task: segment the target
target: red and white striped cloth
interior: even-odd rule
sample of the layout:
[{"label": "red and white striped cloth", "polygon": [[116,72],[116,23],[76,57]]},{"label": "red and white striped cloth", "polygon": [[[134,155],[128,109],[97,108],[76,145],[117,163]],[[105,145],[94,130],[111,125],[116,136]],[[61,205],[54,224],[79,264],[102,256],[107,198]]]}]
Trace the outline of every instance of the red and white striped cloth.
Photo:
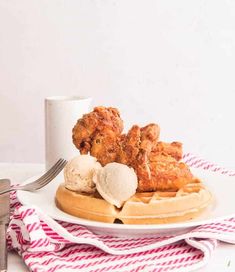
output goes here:
[{"label": "red and white striped cloth", "polygon": [[[42,213],[37,208],[33,207],[23,206],[17,201],[15,192],[11,196],[11,204],[12,214],[10,224],[8,230],[8,247],[17,251],[22,257],[29,269],[34,272],[75,271],[106,272],[104,271],[133,272],[141,271],[150,272],[175,271],[192,271],[201,267],[208,263],[210,257],[217,245],[219,240],[235,244],[235,218],[227,219],[217,223],[202,225],[187,233],[175,236],[134,238],[130,239],[124,238],[98,235],[93,233],[85,227],[69,223],[54,220]],[[229,171],[210,163],[188,153],[184,156],[184,160],[189,166],[198,167],[212,171],[216,171],[228,175],[235,176],[235,172]]]}]

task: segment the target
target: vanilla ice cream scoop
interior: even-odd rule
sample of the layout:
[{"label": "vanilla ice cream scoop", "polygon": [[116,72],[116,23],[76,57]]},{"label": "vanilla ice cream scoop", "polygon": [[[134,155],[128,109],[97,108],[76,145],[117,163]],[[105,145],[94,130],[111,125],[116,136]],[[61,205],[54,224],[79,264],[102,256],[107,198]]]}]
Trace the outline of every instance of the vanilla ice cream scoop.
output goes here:
[{"label": "vanilla ice cream scoop", "polygon": [[137,177],[133,169],[123,164],[113,162],[106,165],[101,169],[99,171],[93,180],[96,184],[96,189],[105,200],[119,208],[122,206],[124,202],[136,193],[137,186],[138,184]]},{"label": "vanilla ice cream scoop", "polygon": [[64,169],[65,187],[73,191],[89,193],[93,193],[96,190],[95,185],[93,181],[94,176],[95,176],[97,171],[102,168],[102,167],[99,162],[97,162],[96,158],[93,157],[89,155],[79,155],[68,162]]}]

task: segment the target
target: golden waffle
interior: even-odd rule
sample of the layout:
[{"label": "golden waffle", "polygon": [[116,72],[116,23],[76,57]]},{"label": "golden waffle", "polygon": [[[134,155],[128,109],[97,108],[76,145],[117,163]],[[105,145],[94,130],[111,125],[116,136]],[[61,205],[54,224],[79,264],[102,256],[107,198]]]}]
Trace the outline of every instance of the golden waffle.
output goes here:
[{"label": "golden waffle", "polygon": [[200,215],[208,206],[212,200],[212,196],[210,192],[198,179],[194,179],[194,183],[187,184],[179,190],[175,192],[159,192],[161,191],[151,192],[137,193],[124,203],[123,207],[119,209],[106,201],[97,193],[90,195],[73,192],[65,188],[65,184],[61,184],[57,190],[56,195],[56,204],[58,208],[67,213],[78,217],[90,220],[112,223],[117,219],[125,224],[158,224],[180,222],[190,220]]}]

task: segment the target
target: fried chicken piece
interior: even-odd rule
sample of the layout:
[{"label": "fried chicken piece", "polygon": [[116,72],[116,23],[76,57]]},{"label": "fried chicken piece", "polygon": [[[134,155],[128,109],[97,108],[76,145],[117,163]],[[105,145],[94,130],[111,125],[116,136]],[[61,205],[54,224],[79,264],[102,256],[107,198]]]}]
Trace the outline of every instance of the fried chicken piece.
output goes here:
[{"label": "fried chicken piece", "polygon": [[[106,145],[108,141],[110,144],[111,142],[110,136],[111,137],[112,132],[114,136],[114,141],[116,140],[117,136],[121,135],[123,128],[123,122],[117,109],[109,107],[110,108],[102,107],[95,107],[93,111],[87,114],[83,115],[83,117],[78,120],[72,131],[73,135],[72,136],[74,145],[80,150],[81,154],[86,154],[91,151],[94,139],[98,137],[98,136],[102,131],[103,135],[100,137],[104,136],[104,131],[109,135],[108,137],[109,139],[104,141]],[[97,155],[97,150],[93,152]]]},{"label": "fried chicken piece", "polygon": [[[149,166],[149,157],[153,149],[156,147],[160,132],[160,127],[156,124],[150,124],[146,126],[141,128],[139,126],[135,125],[129,130],[127,134],[123,139],[120,145],[120,150],[118,155],[118,159],[117,161],[121,163],[126,164],[134,168],[137,174],[140,174],[143,180],[149,180],[151,177],[151,170]],[[153,190],[151,186],[148,191]]]},{"label": "fried chicken piece", "polygon": [[121,134],[123,129],[123,122],[117,109],[101,107],[96,107],[92,112],[84,115],[77,122],[73,129],[73,141],[76,147],[80,150],[81,154],[85,154],[89,153],[96,158],[103,165],[112,162],[117,162],[122,163],[134,168],[139,180],[138,191],[142,192],[160,190],[166,190],[175,191],[184,185],[192,181],[192,175],[187,165],[179,161],[182,157],[182,144],[177,142],[169,143],[158,142],[160,131],[158,124],[150,124],[141,128],[136,125],[131,128],[127,134]]},{"label": "fried chicken piece", "polygon": [[158,157],[154,156],[154,161],[149,161],[148,163],[150,171],[150,176],[148,176],[146,171],[142,167],[139,163],[135,169],[139,178],[138,185],[138,192],[154,191],[158,190],[163,191],[176,191],[186,184],[193,182],[193,176],[189,168],[185,163],[176,161],[172,156],[159,155]]},{"label": "fried chicken piece", "polygon": [[119,138],[112,130],[106,129],[101,132],[97,133],[96,134],[93,138],[93,140],[91,144],[90,154],[95,157],[96,157],[99,162],[104,166],[108,163],[113,162],[117,160],[117,153],[119,149]]},{"label": "fried chicken piece", "polygon": [[131,165],[133,160],[135,160],[139,152],[140,138],[141,134],[139,126],[135,125],[128,131],[128,132],[126,135],[124,134],[121,136],[119,144],[119,150],[117,156],[117,162],[128,165]]},{"label": "fried chicken piece", "polygon": [[182,159],[183,154],[182,147],[182,143],[178,142],[167,143],[159,141],[153,151],[156,155],[162,154],[169,155],[174,158],[178,161]]},{"label": "fried chicken piece", "polygon": [[152,151],[147,155],[143,152],[138,154],[136,162],[133,166],[137,174],[139,182],[138,183],[138,191],[141,192],[150,191],[154,191],[158,190],[163,191],[168,190],[172,191],[176,191],[184,185],[191,182],[193,177],[188,166],[184,163],[179,161],[182,157],[182,144],[178,142],[168,143],[161,142],[157,142],[157,144],[153,146]]},{"label": "fried chicken piece", "polygon": [[143,127],[140,129],[141,133],[140,139],[139,152],[136,158],[132,163],[131,165],[135,170],[137,173],[141,172],[142,179],[143,178],[149,180],[151,177],[151,170],[149,164],[149,157],[152,151],[155,147],[157,144],[160,132],[160,127],[156,124],[148,124],[147,126]]},{"label": "fried chicken piece", "polygon": [[150,124],[146,126],[141,128],[137,125],[132,126],[132,128],[128,131],[127,135],[123,135],[120,144],[120,150],[118,156],[118,162],[129,165],[132,165],[140,152],[146,152],[146,156],[148,156],[154,147],[156,146],[158,138],[160,133],[160,129],[158,125],[156,124]]},{"label": "fried chicken piece", "polygon": [[192,175],[187,165],[181,162],[177,162],[182,158],[182,144],[178,142],[169,143],[157,142],[160,132],[160,130],[158,126],[154,124],[150,124],[145,127],[140,129],[141,133],[140,138],[139,151],[135,159],[131,161],[130,166],[134,168],[138,177],[138,191],[141,192],[161,190],[171,190],[175,191],[180,188],[184,185],[192,181]]},{"label": "fried chicken piece", "polygon": [[151,123],[151,124],[146,125],[146,126],[141,128],[141,136],[140,149],[146,151],[148,155],[150,154],[157,144],[158,138],[159,140],[160,131],[160,127],[156,124]]}]

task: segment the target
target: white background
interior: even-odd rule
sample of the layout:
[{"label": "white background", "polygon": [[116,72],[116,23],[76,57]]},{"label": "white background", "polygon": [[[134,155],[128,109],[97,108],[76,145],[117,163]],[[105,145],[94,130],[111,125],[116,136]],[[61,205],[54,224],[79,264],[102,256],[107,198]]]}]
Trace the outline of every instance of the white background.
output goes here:
[{"label": "white background", "polygon": [[120,109],[127,128],[134,123],[145,124],[149,122],[158,122],[162,128],[161,139],[167,141],[179,140],[184,143],[185,149],[228,167],[234,168],[233,159],[235,152],[234,106],[235,100],[235,1],[203,0],[192,1],[186,0],[118,0],[71,0],[67,1],[53,0],[0,0],[0,154],[2,162],[44,162],[44,117],[43,98],[50,95],[79,95],[92,96],[94,105],[116,106]]}]

